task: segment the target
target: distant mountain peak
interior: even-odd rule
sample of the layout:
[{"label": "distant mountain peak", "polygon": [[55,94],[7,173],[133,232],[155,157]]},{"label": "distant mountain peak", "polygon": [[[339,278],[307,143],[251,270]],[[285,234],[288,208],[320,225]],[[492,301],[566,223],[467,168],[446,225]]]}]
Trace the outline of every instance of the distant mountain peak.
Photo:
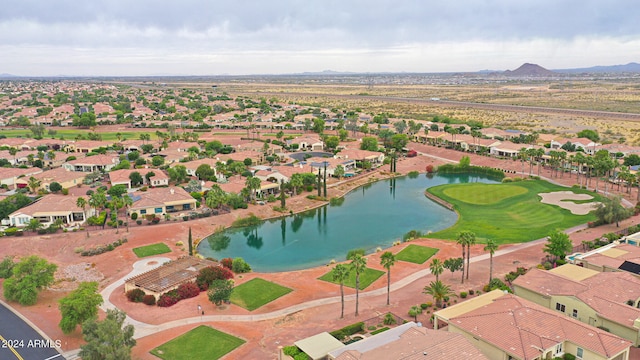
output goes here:
[{"label": "distant mountain peak", "polygon": [[518,68],[512,71],[507,69],[503,74],[507,76],[546,76],[555,75],[556,73],[547,69],[546,69],[539,65],[530,63],[525,63]]}]

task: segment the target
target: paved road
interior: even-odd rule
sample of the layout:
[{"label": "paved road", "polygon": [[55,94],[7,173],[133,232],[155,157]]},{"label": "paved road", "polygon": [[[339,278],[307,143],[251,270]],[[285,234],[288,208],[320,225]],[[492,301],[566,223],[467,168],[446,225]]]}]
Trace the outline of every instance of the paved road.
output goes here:
[{"label": "paved road", "polygon": [[55,340],[45,340],[41,335],[22,319],[15,314],[2,303],[0,303],[0,359],[5,360],[11,360],[15,359],[20,360],[62,360],[66,359],[55,349]]}]

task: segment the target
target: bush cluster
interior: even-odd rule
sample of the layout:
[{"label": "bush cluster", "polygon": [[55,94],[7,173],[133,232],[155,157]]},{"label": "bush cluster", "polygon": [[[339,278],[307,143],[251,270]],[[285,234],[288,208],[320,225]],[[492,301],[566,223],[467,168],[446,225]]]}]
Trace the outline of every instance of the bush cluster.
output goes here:
[{"label": "bush cluster", "polygon": [[14,228],[9,228],[4,231],[4,235],[7,236],[21,236],[23,235],[23,231],[18,229],[19,228],[12,227]]},{"label": "bush cluster", "polygon": [[458,164],[446,164],[438,166],[437,171],[440,173],[464,173],[481,174],[500,179],[503,179],[505,176],[504,172],[501,170],[488,167],[484,166],[461,166]]},{"label": "bush cluster", "polygon": [[156,304],[157,306],[162,307],[168,307],[172,306],[178,302],[180,300],[176,290],[172,290],[160,296]]},{"label": "bush cluster", "polygon": [[142,300],[143,303],[147,305],[154,305],[156,304],[156,300],[155,296],[151,295],[145,295]]},{"label": "bush cluster", "polygon": [[201,291],[206,291],[212,283],[216,280],[224,280],[233,279],[234,275],[229,269],[223,266],[210,266],[205,268],[201,269],[196,279],[196,284]]},{"label": "bush cluster", "polygon": [[179,296],[181,300],[184,299],[191,298],[197,296],[200,292],[200,288],[195,283],[189,282],[187,283],[181,284],[177,289],[178,296]]},{"label": "bush cluster", "polygon": [[330,332],[331,335],[337,339],[342,341],[346,337],[362,331],[364,331],[364,323],[362,322],[359,322],[346,326],[341,329]]},{"label": "bush cluster", "polygon": [[222,266],[230,270],[232,269],[233,258],[225,258],[220,261],[220,262]]},{"label": "bush cluster", "polygon": [[126,292],[126,296],[130,302],[142,302],[144,297],[145,297],[145,293],[143,290],[136,288],[137,289],[133,289]]},{"label": "bush cluster", "polygon": [[103,245],[97,247],[81,251],[81,256],[92,256],[101,254],[110,251],[114,250],[117,247],[129,241],[125,238],[123,238],[106,245],[107,246]]},{"label": "bush cluster", "polygon": [[249,264],[245,262],[243,258],[238,257],[233,260],[232,265],[232,271],[235,273],[244,273],[251,272],[251,268]]},{"label": "bush cluster", "polygon": [[505,281],[509,282],[513,282],[518,276],[526,274],[527,270],[526,268],[522,267],[517,267],[516,271],[512,271],[505,275]]}]

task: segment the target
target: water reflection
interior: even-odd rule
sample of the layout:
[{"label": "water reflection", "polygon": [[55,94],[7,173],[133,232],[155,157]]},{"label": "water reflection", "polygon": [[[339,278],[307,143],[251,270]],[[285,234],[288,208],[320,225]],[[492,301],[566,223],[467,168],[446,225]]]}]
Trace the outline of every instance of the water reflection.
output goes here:
[{"label": "water reflection", "polygon": [[267,221],[255,226],[239,229],[234,229],[210,236],[208,240],[209,246],[204,245],[199,247],[198,251],[205,256],[217,258],[232,257],[242,257],[257,271],[279,271],[306,268],[326,264],[332,259],[342,258],[351,249],[362,248],[371,253],[378,247],[387,247],[408,231],[416,229],[425,233],[429,231],[437,231],[454,224],[457,218],[456,214],[434,203],[423,195],[426,187],[452,182],[478,180],[484,182],[494,182],[478,176],[459,176],[458,173],[445,175],[420,176],[414,179],[402,177],[366,184],[363,189],[367,196],[362,196],[359,188],[342,199],[332,202],[331,206],[325,206],[294,215]]},{"label": "water reflection", "polygon": [[211,250],[216,251],[221,251],[226,249],[229,245],[231,240],[229,236],[224,233],[218,233],[212,235],[208,237],[208,242],[211,249]]}]

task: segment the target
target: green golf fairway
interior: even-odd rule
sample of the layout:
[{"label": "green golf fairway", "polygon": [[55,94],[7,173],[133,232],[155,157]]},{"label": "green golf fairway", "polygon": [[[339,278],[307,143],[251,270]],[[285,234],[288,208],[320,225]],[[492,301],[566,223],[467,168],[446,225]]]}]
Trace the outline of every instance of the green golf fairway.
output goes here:
[{"label": "green golf fairway", "polygon": [[477,183],[440,185],[426,190],[432,194],[452,204],[459,214],[459,218],[455,225],[449,228],[429,235],[429,237],[443,239],[456,239],[459,232],[465,230],[474,232],[478,238],[479,242],[483,242],[490,238],[501,244],[525,242],[541,238],[548,235],[554,229],[565,229],[595,220],[593,212],[586,215],[574,215],[569,211],[558,206],[541,203],[539,193],[562,191],[571,191],[575,193],[588,194],[594,197],[593,201],[599,201],[600,196],[587,190],[563,187],[540,180],[529,180],[518,182],[499,184],[487,184]]}]

